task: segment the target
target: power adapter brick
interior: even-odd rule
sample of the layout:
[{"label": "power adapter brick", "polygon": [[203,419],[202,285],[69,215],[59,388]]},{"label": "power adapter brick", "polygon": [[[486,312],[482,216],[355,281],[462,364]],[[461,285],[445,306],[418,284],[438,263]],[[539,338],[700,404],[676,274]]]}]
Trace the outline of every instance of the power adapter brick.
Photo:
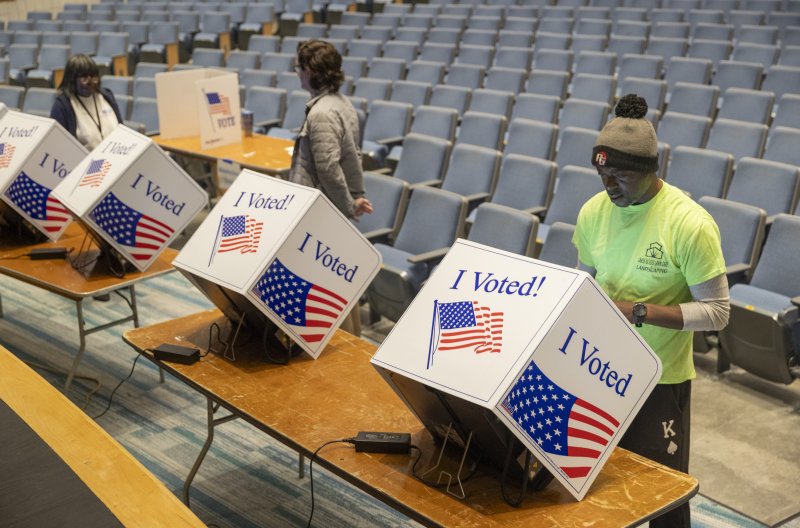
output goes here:
[{"label": "power adapter brick", "polygon": [[377,432],[366,432],[362,431],[357,434],[354,443],[356,452],[382,453],[397,454],[406,454],[410,453],[411,437],[409,433]]},{"label": "power adapter brick", "polygon": [[36,248],[31,250],[28,255],[31,260],[58,259],[65,259],[68,253],[67,248],[59,247],[54,247],[52,248]]},{"label": "power adapter brick", "polygon": [[154,360],[163,361],[185,364],[193,364],[199,360],[199,348],[190,347],[164,343],[153,349]]}]

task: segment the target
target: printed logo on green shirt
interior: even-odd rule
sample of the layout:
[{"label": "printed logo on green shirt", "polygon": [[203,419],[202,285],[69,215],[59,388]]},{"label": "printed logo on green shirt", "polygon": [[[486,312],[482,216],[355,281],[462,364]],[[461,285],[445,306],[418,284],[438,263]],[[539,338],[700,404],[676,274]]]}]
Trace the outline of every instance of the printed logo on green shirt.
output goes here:
[{"label": "printed logo on green shirt", "polygon": [[668,273],[669,261],[664,259],[663,245],[658,242],[652,242],[645,250],[644,257],[639,257],[634,269],[653,274],[664,274]]},{"label": "printed logo on green shirt", "polygon": [[648,247],[645,252],[645,257],[653,258],[661,260],[663,257],[663,247],[660,243],[656,242],[652,242]]}]

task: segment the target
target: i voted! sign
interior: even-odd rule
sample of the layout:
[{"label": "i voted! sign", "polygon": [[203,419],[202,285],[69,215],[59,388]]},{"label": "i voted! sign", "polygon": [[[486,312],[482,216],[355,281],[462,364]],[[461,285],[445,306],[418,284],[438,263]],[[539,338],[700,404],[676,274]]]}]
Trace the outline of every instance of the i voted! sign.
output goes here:
[{"label": "i voted! sign", "polygon": [[[661,375],[660,361],[593,279],[586,273],[494,249],[459,239],[379,348],[371,362],[381,371],[385,370],[480,406],[495,414],[576,499],[582,499]],[[425,409],[413,409],[427,425]],[[392,376],[384,376],[391,385]]]},{"label": "i voted! sign", "polygon": [[140,271],[146,270],[159,255],[209,201],[206,192],[150,139],[124,126],[120,125],[109,135],[58,185],[53,194],[98,235],[111,245]]},{"label": "i voted! sign", "polygon": [[0,119],[0,198],[8,205],[51,240],[57,240],[73,219],[69,211],[52,192],[66,177],[69,173],[86,156],[86,149],[72,136],[52,119],[7,110]]},{"label": "i voted! sign", "polygon": [[349,314],[380,267],[380,254],[320,191],[244,169],[174,260],[174,264],[192,279],[198,276],[243,295],[313,358],[317,358],[344,318]]}]

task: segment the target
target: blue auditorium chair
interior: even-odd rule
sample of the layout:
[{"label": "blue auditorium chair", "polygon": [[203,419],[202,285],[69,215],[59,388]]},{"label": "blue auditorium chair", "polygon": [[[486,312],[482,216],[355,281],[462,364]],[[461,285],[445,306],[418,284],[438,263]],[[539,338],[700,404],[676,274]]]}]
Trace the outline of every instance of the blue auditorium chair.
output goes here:
[{"label": "blue auditorium chair", "polygon": [[753,158],[742,158],[737,165],[726,197],[727,199],[760,207],[766,211],[769,225],[776,215],[783,213],[791,214],[796,206],[800,189],[800,167],[778,162]]},{"label": "blue auditorium chair", "polygon": [[736,284],[730,288],[731,313],[728,325],[720,333],[720,356],[718,362],[718,371],[727,371],[731,363],[757,376],[776,383],[789,384],[798,376],[797,361],[798,344],[792,337],[797,335],[798,315],[798,305],[800,301],[800,254],[797,250],[800,245],[800,216],[781,214],[775,217],[761,255],[749,284]]},{"label": "blue auditorium chair", "polygon": [[549,206],[540,225],[538,238],[542,241],[547,241],[550,226],[557,222],[562,222],[575,225],[581,208],[586,201],[598,193],[605,191],[601,179],[594,168],[588,168],[568,165],[559,169],[556,188]]},{"label": "blue auditorium chair", "polygon": [[711,128],[705,148],[729,153],[733,155],[735,166],[742,157],[760,158],[763,153],[769,127],[760,123],[746,122],[737,120],[718,117]]},{"label": "blue auditorium chair", "polygon": [[37,88],[28,88],[26,92],[22,108],[23,112],[44,117],[49,117],[53,105],[57,96],[57,91],[53,88]]},{"label": "blue auditorium chair", "polygon": [[424,186],[413,189],[405,217],[392,247],[378,242],[375,246],[383,258],[383,264],[378,274],[368,288],[366,294],[370,309],[372,322],[382,315],[392,321],[397,321],[419,291],[433,268],[463,232],[466,213],[466,200],[459,195],[439,189]]},{"label": "blue auditorium chair", "polygon": [[406,103],[401,103],[382,100],[373,100],[369,105],[366,123],[363,129],[362,151],[364,168],[370,170],[383,167],[392,146],[400,144],[409,130],[413,113],[413,105]]},{"label": "blue auditorium chair", "polygon": [[759,90],[752,90],[737,88],[729,88],[723,93],[717,119],[722,118],[731,119],[766,125],[770,119],[775,99],[775,95],[771,92]]},{"label": "blue auditorium chair", "polygon": [[501,150],[507,127],[508,121],[506,117],[501,115],[472,111],[467,111],[462,115],[461,122],[456,139],[456,144],[468,144],[481,146],[496,150]]},{"label": "blue auditorium chair", "polygon": [[778,126],[773,129],[769,135],[767,146],[763,156],[764,159],[793,165],[800,166],[800,134],[800,129],[783,126]]},{"label": "blue auditorium chair", "polygon": [[534,251],[539,222],[537,217],[518,210],[494,203],[482,203],[475,210],[475,215],[467,239],[474,242],[520,255],[531,257]]},{"label": "blue auditorium chair", "polygon": [[454,109],[461,114],[465,112],[468,106],[472,91],[468,88],[459,86],[443,85],[436,85],[433,88],[429,104],[432,106],[437,106]]},{"label": "blue auditorium chair", "polygon": [[[543,216],[552,198],[556,179],[557,167],[555,163],[548,160],[515,154],[506,154],[503,158],[496,186],[489,202],[513,208],[531,215]],[[474,219],[474,210],[469,219]]]},{"label": "blue auditorium chair", "polygon": [[372,214],[363,215],[355,225],[363,235],[374,244],[379,242],[387,245],[391,245],[398,233],[407,209],[410,192],[410,186],[403,180],[372,172],[364,171],[364,183],[366,192],[372,202],[374,210]]},{"label": "blue auditorium chair", "polygon": [[591,163],[591,155],[585,154],[591,152],[599,132],[595,130],[591,130],[577,127],[568,127],[560,129],[560,145],[557,150],[555,160],[560,171],[567,165],[574,165],[583,168],[589,168],[595,170]]},{"label": "blue auditorium chair", "polygon": [[427,105],[430,101],[432,89],[431,84],[412,81],[404,80],[393,83],[392,91],[389,101],[402,102],[411,104],[416,108],[422,105]]},{"label": "blue auditorium chair", "polygon": [[449,67],[445,81],[447,85],[458,86],[470,89],[476,89],[482,87],[485,74],[485,68],[479,65],[467,64],[456,62]]},{"label": "blue auditorium chair", "polygon": [[468,213],[476,207],[479,203],[487,201],[491,196],[496,184],[501,160],[501,153],[493,149],[467,144],[457,144],[453,148],[441,188],[465,197],[468,205]]},{"label": "blue auditorium chair", "polygon": [[68,45],[43,45],[39,50],[37,58],[37,67],[28,71],[26,76],[25,83],[27,87],[56,88],[54,84],[57,70],[62,72],[70,55],[70,49]]},{"label": "blue auditorium chair", "polygon": [[403,142],[403,150],[393,174],[397,178],[405,180],[413,187],[439,185],[444,177],[452,148],[452,144],[449,140],[415,133],[408,133]]},{"label": "blue auditorium chair", "polygon": [[516,154],[535,157],[549,160],[553,159],[558,136],[559,126],[549,122],[520,118],[515,118],[510,123],[507,139],[503,155]]},{"label": "blue auditorium chair", "polygon": [[477,89],[472,91],[468,111],[475,112],[480,112],[499,115],[509,118],[514,100],[514,93],[510,91],[503,91],[496,89]]},{"label": "blue auditorium chair", "polygon": [[511,120],[519,118],[542,121],[549,123],[556,123],[561,100],[557,96],[532,93],[522,93],[517,95],[512,111]]},{"label": "blue auditorium chair", "polygon": [[701,117],[712,117],[716,111],[719,94],[719,89],[717,86],[682,82],[677,82],[672,89],[669,101],[668,112],[678,112]]},{"label": "blue auditorium chair", "polygon": [[286,108],[287,91],[281,88],[250,86],[246,92],[246,102],[247,108],[253,112],[253,118],[254,132],[265,134],[272,127],[281,125]]},{"label": "blue auditorium chair", "polygon": [[672,151],[667,173],[665,180],[674,186],[684,191],[695,200],[705,196],[716,198],[724,198],[731,180],[734,159],[732,154],[717,151],[685,146],[677,146]]},{"label": "blue auditorium chair", "polygon": [[722,60],[717,66],[717,70],[713,79],[713,84],[718,85],[722,94],[729,88],[736,88],[756,90],[760,89],[762,82],[764,70],[763,66],[760,64],[745,62]]},{"label": "blue auditorium chair", "polygon": [[563,266],[570,268],[576,268],[579,262],[577,249],[572,241],[576,225],[558,221],[549,226],[548,233],[542,244],[537,257],[540,260]]}]

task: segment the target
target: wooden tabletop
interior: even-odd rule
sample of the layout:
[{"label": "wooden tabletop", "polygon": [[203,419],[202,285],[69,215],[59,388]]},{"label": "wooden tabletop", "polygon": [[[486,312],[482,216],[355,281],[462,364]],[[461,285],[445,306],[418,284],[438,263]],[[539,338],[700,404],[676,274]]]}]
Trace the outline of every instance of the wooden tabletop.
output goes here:
[{"label": "wooden tabletop", "polygon": [[167,150],[186,155],[211,160],[229,160],[239,164],[244,168],[250,168],[257,171],[275,175],[290,168],[291,164],[291,155],[294,141],[276,138],[254,133],[251,137],[242,135],[242,142],[202,150],[199,136],[166,139],[157,135],[150,138],[159,145]]},{"label": "wooden tabletop", "polygon": [[[101,266],[86,273],[79,272],[65,259],[32,260],[25,255],[35,248],[54,248],[58,247],[72,249],[73,254],[78,252],[85,240],[81,230],[75,231],[72,227],[67,230],[72,236],[66,234],[57,241],[25,246],[4,246],[0,242],[0,273],[74,300],[105,293],[134,284],[139,281],[167,273],[174,270],[171,264],[178,252],[171,248],[166,248],[146,271],[142,272],[136,270],[127,272],[121,279],[106,271]],[[97,253],[96,247],[89,251]]]},{"label": "wooden tabletop", "polygon": [[63,395],[4,348],[0,348],[0,398],[56,453],[102,502],[124,526],[150,528],[200,527],[205,526],[185,505],[118,443]]},{"label": "wooden tabletop", "polygon": [[[377,347],[339,330],[317,361],[302,355],[284,367],[266,363],[254,349],[238,350],[236,363],[211,353],[193,365],[158,363],[177,377],[289,447],[307,456],[326,441],[355,436],[358,431],[412,432],[414,442],[425,453],[418,467],[425,468],[436,450],[432,438],[369,362]],[[509,507],[501,497],[495,474],[480,472],[466,484],[467,498],[463,501],[425,485],[410,475],[414,456],[356,453],[350,445],[337,444],[321,450],[319,463],[357,487],[425,525],[471,527],[608,527],[633,526],[691,498],[698,490],[698,480],[619,448],[615,450],[586,497],[579,502],[554,480],[542,493],[530,494],[519,508]],[[206,348],[210,323],[225,321],[218,310],[207,311],[124,333],[123,339],[141,353],[165,342]]]}]

